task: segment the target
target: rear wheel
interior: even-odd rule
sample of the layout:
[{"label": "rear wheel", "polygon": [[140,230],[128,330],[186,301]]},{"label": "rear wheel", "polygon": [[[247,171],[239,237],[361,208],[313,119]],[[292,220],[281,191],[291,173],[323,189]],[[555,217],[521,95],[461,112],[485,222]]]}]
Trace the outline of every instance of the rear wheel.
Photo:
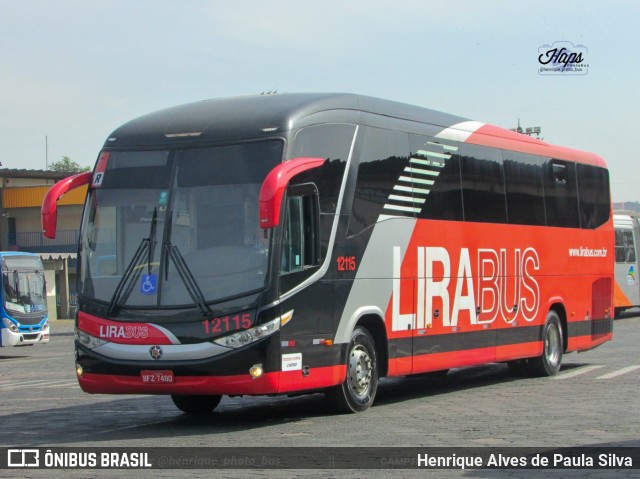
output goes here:
[{"label": "rear wheel", "polygon": [[221,395],[172,395],[171,397],[176,407],[187,414],[200,415],[208,414],[216,408],[220,402],[222,397]]},{"label": "rear wheel", "polygon": [[559,316],[555,311],[549,311],[543,332],[543,352],[541,356],[534,358],[528,360],[528,366],[532,374],[538,376],[553,376],[560,370],[564,346],[562,329]]},{"label": "rear wheel", "polygon": [[343,383],[328,390],[327,396],[339,411],[351,413],[364,411],[373,404],[377,390],[379,376],[376,350],[374,342],[370,334],[365,328],[357,327],[353,332],[347,351],[346,363],[347,369],[346,379]]}]

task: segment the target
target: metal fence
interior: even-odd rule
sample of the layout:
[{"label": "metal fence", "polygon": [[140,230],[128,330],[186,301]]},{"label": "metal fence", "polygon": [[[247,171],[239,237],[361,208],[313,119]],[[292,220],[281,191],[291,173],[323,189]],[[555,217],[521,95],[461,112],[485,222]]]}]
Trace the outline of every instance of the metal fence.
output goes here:
[{"label": "metal fence", "polygon": [[64,230],[56,232],[56,239],[49,239],[43,236],[42,232],[30,232],[8,233],[8,244],[10,248],[22,251],[35,252],[70,253],[76,252],[78,243],[79,234],[79,230]]}]

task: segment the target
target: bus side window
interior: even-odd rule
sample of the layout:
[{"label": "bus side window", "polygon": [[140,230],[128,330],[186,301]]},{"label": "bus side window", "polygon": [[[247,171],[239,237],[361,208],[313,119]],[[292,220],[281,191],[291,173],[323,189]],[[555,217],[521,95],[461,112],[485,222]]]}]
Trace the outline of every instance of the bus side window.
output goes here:
[{"label": "bus side window", "polygon": [[464,220],[460,167],[459,144],[455,142],[432,137],[411,134],[409,138],[411,154],[409,161],[410,167],[415,173],[416,178],[425,179],[434,183],[427,187],[428,193],[424,198],[421,210],[416,216],[420,219],[429,219],[459,221]]},{"label": "bus side window", "polygon": [[509,151],[503,151],[503,165],[505,176],[508,220],[509,224],[533,225],[542,226],[546,225],[543,180],[543,162],[541,158],[533,155]]},{"label": "bus side window", "polygon": [[625,262],[626,258],[626,248],[624,238],[624,230],[615,230],[615,262],[620,263]]},{"label": "bus side window", "polygon": [[626,262],[631,263],[635,263],[636,259],[635,247],[633,233],[630,229],[626,231],[624,231],[626,251]]},{"label": "bus side window", "polygon": [[608,171],[604,168],[589,165],[577,164],[578,191],[581,227],[587,229],[594,229],[602,225],[607,222],[610,216],[610,201],[609,178]]},{"label": "bus side window", "polygon": [[636,259],[635,247],[633,233],[631,230],[615,230],[615,259],[617,263],[635,263]]},{"label": "bus side window", "polygon": [[505,188],[502,154],[499,150],[473,145],[461,144],[458,152],[461,169],[461,180],[464,214],[464,220],[474,222],[487,222],[503,224],[507,223]]},{"label": "bus side window", "polygon": [[301,272],[320,264],[318,224],[319,220],[317,191],[313,185],[305,185],[290,188],[285,207],[285,219],[283,227],[283,244],[281,260],[281,274]]},{"label": "bus side window", "polygon": [[545,180],[544,187],[546,220],[548,226],[579,228],[580,224],[578,201],[578,194],[576,182],[576,173],[575,164],[554,159],[551,159],[545,165]]}]

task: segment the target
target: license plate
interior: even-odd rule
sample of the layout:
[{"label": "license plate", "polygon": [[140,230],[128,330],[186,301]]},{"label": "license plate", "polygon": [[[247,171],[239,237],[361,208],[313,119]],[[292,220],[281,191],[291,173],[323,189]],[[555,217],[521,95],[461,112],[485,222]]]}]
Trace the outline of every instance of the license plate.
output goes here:
[{"label": "license plate", "polygon": [[174,382],[174,378],[173,371],[169,370],[144,370],[140,373],[143,383],[164,384],[169,384]]}]

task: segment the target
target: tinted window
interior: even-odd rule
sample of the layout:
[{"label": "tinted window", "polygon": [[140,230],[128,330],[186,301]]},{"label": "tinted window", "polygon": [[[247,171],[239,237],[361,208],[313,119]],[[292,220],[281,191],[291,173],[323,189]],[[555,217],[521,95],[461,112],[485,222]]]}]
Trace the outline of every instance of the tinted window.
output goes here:
[{"label": "tinted window", "polygon": [[152,189],[161,187],[168,188],[173,166],[169,160],[169,151],[112,151],[110,155],[103,181],[101,188],[122,189],[126,190],[137,189]]},{"label": "tinted window", "polygon": [[544,185],[545,199],[545,207],[547,222],[547,226],[572,227],[580,227],[578,208],[578,201],[576,179],[575,164],[558,160],[550,160],[545,165],[545,181]]},{"label": "tinted window", "polygon": [[335,213],[346,163],[351,147],[355,130],[355,125],[339,124],[324,124],[304,128],[296,133],[289,157],[320,157],[328,160],[323,166],[295,177],[293,183],[300,184],[312,182],[317,186],[320,200],[320,209],[322,213]]},{"label": "tinted window", "polygon": [[502,169],[502,159],[500,150],[483,147],[465,145],[461,145],[460,154],[462,184],[465,221],[506,223],[505,188]]},{"label": "tinted window", "polygon": [[580,205],[580,218],[582,228],[586,228],[593,229],[603,224],[609,219],[610,213],[610,203],[609,180],[608,172],[606,169],[589,165],[578,164],[578,185]]},{"label": "tinted window", "polygon": [[409,162],[410,174],[419,181],[434,182],[429,185],[424,185],[423,189],[429,190],[428,194],[414,195],[417,200],[423,199],[424,203],[420,205],[422,210],[416,216],[423,219],[463,220],[462,197],[460,179],[460,166],[457,145],[443,140],[415,135],[410,135],[411,156]]},{"label": "tinted window", "polygon": [[239,184],[261,184],[266,176],[274,167],[274,159],[281,160],[283,142],[278,140],[246,143],[202,149],[182,150],[179,155],[180,165],[177,174],[177,182],[179,187],[187,186],[188,187],[215,186]]},{"label": "tinted window", "polygon": [[408,134],[400,132],[367,127],[364,133],[363,145],[359,164],[349,229],[349,234],[355,234],[372,225],[376,222],[380,214],[413,216],[412,189],[412,183],[405,180],[406,175],[404,171],[408,164]]},{"label": "tinted window", "polygon": [[539,157],[506,151],[502,153],[504,160],[503,165],[506,184],[507,210],[508,222],[512,224],[545,225],[545,215],[543,189],[543,162]]}]

